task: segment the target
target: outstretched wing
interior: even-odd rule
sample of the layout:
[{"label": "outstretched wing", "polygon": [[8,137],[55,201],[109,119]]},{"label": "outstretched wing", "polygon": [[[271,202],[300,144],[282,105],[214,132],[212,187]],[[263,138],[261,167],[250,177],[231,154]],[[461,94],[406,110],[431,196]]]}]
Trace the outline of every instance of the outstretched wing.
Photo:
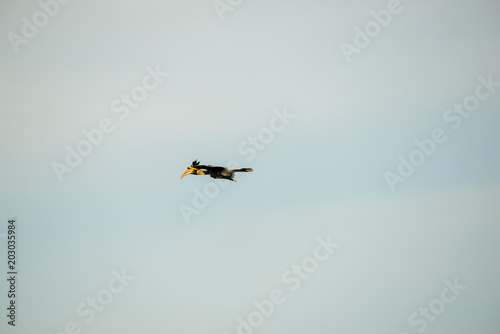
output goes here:
[{"label": "outstretched wing", "polygon": [[196,168],[200,168],[205,170],[210,173],[211,172],[216,173],[220,173],[227,169],[224,167],[219,166],[205,165],[200,165]]}]

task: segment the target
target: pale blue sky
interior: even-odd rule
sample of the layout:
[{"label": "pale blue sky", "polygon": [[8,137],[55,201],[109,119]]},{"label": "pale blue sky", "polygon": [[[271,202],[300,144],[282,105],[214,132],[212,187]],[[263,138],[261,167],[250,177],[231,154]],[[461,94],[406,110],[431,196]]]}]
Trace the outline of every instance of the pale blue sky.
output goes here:
[{"label": "pale blue sky", "polygon": [[[72,1],[61,8],[16,54],[8,38],[8,33],[22,34],[23,17],[30,19],[41,10],[38,2],[7,1],[0,2],[0,111],[0,150],[3,162],[0,168],[0,263],[6,262],[5,241],[1,237],[10,216],[18,219],[19,275],[18,319],[16,328],[7,325],[2,313],[1,333],[59,333],[72,320],[86,333],[237,333],[238,316],[245,318],[254,311],[253,301],[268,298],[273,289],[283,289],[287,300],[253,333],[417,333],[422,327],[409,323],[409,316],[439,297],[445,281],[456,278],[468,288],[424,329],[426,333],[499,333],[499,271],[500,175],[500,86],[455,130],[442,118],[446,110],[474,95],[480,76],[500,82],[500,3],[496,1],[401,1],[402,11],[348,64],[339,46],[343,42],[354,44],[354,29],[374,20],[369,12],[387,9],[387,1],[242,1],[220,19],[211,1]],[[429,138],[435,128],[442,128],[447,138],[403,184],[397,184],[393,193],[383,175],[388,171],[397,173],[400,155],[406,158],[417,148],[413,141]],[[313,254],[317,238],[331,235],[341,246],[293,293],[281,279],[284,272]],[[64,174],[61,183],[52,168],[53,161],[64,163],[67,145],[74,149],[85,138],[81,131],[97,128],[103,119],[109,119],[114,127],[72,173]],[[114,271],[123,270],[135,277],[89,324],[77,311],[78,305],[107,288]],[[150,66],[169,73],[124,120],[111,110],[113,101],[143,82]],[[224,165],[233,160],[255,172],[237,174],[237,184],[198,176],[179,177],[194,158],[206,164]],[[239,148],[273,122],[275,108],[295,115],[250,162]],[[180,208],[193,205],[195,191],[203,191],[214,184],[226,186],[186,224]],[[1,308],[6,304],[6,281],[0,281]]]}]

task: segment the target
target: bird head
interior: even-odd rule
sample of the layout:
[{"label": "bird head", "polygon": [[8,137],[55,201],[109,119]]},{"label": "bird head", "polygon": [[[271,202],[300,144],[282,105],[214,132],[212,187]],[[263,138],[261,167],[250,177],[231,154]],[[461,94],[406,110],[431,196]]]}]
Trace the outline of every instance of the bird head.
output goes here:
[{"label": "bird head", "polygon": [[187,170],[182,174],[180,179],[189,174],[201,175],[205,175],[205,172],[201,169],[197,167],[195,167],[199,165],[199,161],[194,160],[191,166],[187,167]]}]

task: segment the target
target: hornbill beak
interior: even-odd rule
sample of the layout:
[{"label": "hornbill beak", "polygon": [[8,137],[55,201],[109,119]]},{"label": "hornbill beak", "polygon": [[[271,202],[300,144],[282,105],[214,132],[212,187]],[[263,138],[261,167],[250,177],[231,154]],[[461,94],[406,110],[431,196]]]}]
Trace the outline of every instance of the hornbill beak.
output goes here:
[{"label": "hornbill beak", "polygon": [[203,175],[205,174],[203,170],[189,166],[186,171],[182,174],[180,179],[181,179],[185,176],[189,174]]}]

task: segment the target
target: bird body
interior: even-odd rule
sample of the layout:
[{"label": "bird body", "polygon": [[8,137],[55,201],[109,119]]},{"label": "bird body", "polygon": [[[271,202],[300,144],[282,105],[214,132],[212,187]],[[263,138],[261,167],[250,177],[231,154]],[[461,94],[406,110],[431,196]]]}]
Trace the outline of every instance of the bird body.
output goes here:
[{"label": "bird body", "polygon": [[189,174],[200,175],[208,175],[215,179],[225,179],[230,180],[236,182],[234,179],[234,172],[250,172],[254,171],[250,168],[246,168],[230,169],[223,167],[219,166],[205,165],[200,165],[198,160],[192,162],[191,166],[187,167],[187,170],[182,174],[181,179],[185,176]]}]

